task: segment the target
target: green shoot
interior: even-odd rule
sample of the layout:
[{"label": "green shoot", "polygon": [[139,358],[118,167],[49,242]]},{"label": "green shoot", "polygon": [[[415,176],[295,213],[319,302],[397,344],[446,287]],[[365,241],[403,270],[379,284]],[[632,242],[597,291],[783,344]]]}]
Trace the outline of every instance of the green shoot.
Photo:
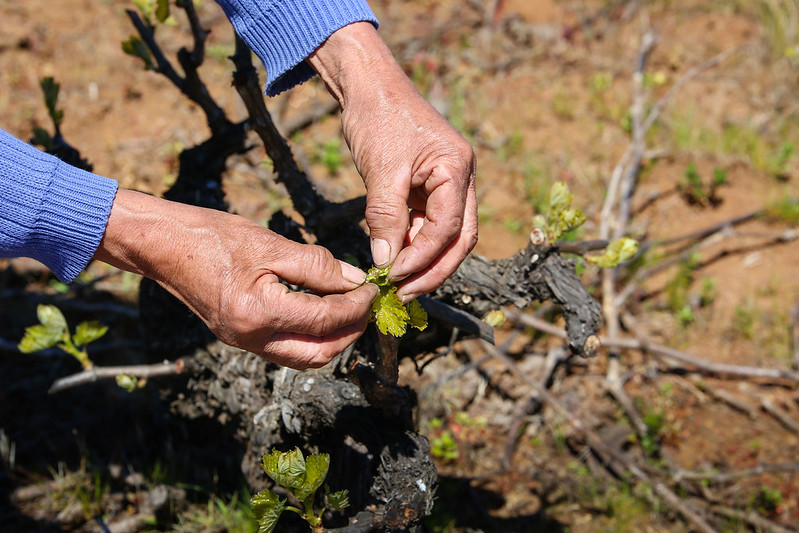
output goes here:
[{"label": "green shoot", "polygon": [[327,507],[341,511],[349,505],[347,491],[343,490],[331,494],[326,486],[327,506],[315,514],[313,506],[316,492],[321,486],[328,473],[330,459],[328,454],[315,453],[305,458],[298,447],[292,451],[284,452],[273,450],[262,457],[262,468],[274,482],[289,490],[302,505],[302,509],[288,504],[286,499],[282,499],[273,491],[266,489],[253,496],[250,500],[252,511],[259,524],[258,533],[272,533],[275,529],[279,518],[285,510],[295,512],[308,522],[312,529],[317,530],[321,528],[322,514]]},{"label": "green shoot", "polygon": [[92,368],[92,363],[89,358],[86,349],[88,344],[102,337],[107,332],[108,327],[96,321],[81,322],[76,328],[74,334],[70,334],[65,317],[57,307],[50,305],[40,304],[37,309],[37,314],[40,324],[26,328],[25,335],[18,345],[18,349],[23,353],[31,353],[53,347],[57,347],[76,358],[85,370]]},{"label": "green shoot", "polygon": [[593,256],[585,256],[586,261],[601,268],[613,268],[633,258],[638,253],[638,244],[634,239],[623,237],[613,242],[605,248],[602,254]]},{"label": "green shoot", "polygon": [[563,182],[555,182],[552,186],[550,192],[549,209],[547,215],[537,215],[534,219],[534,226],[544,232],[550,242],[554,242],[558,240],[566,234],[579,228],[585,221],[585,216],[578,208],[572,208],[573,195],[571,194],[567,185]]},{"label": "green shoot", "polygon": [[152,59],[149,49],[144,41],[140,37],[133,35],[126,41],[122,41],[122,49],[124,53],[142,59],[145,64],[145,70],[155,70],[155,66]]},{"label": "green shoot", "polygon": [[409,325],[419,330],[425,330],[428,319],[426,312],[416,299],[406,304],[402,303],[396,294],[397,288],[388,278],[390,267],[382,268],[372,267],[367,273],[366,281],[375,284],[379,287],[380,293],[372,305],[372,317],[381,333],[400,337],[405,334]]},{"label": "green shoot", "polygon": [[152,19],[154,15],[157,22],[170,24],[170,25],[175,23],[173,18],[171,17],[170,10],[169,0],[133,0],[133,2],[140,11],[149,25],[152,26]]},{"label": "green shoot", "polygon": [[[548,213],[544,215],[539,214],[534,219],[534,227],[545,235],[549,242],[555,242],[565,235],[578,229],[585,221],[585,215],[577,208],[572,208],[573,196],[564,182],[555,182],[551,187]],[[584,257],[587,262],[601,268],[612,268],[633,258],[638,253],[638,243],[633,238],[621,237],[606,247],[602,254]]]}]

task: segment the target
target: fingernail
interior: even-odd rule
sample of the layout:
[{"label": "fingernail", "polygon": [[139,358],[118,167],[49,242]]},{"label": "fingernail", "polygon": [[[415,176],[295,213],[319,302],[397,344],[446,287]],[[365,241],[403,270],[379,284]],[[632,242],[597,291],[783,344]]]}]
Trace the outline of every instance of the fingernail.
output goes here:
[{"label": "fingernail", "polygon": [[411,301],[418,297],[418,295],[414,294],[408,294],[401,296],[401,302],[403,305],[410,302]]},{"label": "fingernail", "polygon": [[358,285],[364,284],[366,277],[366,273],[360,269],[350,264],[343,261],[339,261],[341,265],[341,271],[342,275],[346,280]]},{"label": "fingernail", "polygon": [[391,247],[387,240],[376,238],[378,239],[372,239],[371,246],[372,255],[375,266],[384,267],[390,262]]}]

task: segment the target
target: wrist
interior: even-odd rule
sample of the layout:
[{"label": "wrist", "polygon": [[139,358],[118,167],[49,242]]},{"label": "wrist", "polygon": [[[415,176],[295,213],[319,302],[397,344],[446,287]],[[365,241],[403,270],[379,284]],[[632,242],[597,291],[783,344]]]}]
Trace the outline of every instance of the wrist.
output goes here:
[{"label": "wrist", "polygon": [[415,91],[415,89],[396,61],[374,26],[368,22],[357,22],[343,27],[335,32],[308,57],[307,61],[323,80],[331,93],[338,101],[342,109],[346,108],[351,100],[371,94],[380,94],[380,87],[389,87],[393,90],[407,88]]},{"label": "wrist", "polygon": [[185,206],[156,197],[130,190],[120,189],[113,204],[104,235],[96,252],[94,258],[126,271],[142,275],[158,281],[168,278],[180,258],[178,248],[185,243],[185,238],[178,238],[179,226],[187,224],[186,216],[189,214]]}]

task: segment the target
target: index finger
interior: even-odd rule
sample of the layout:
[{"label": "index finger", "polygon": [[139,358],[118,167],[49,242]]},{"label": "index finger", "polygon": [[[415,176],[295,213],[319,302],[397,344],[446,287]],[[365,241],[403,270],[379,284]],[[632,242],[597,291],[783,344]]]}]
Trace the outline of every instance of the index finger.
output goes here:
[{"label": "index finger", "polygon": [[474,185],[474,174],[472,165],[468,175],[460,179],[455,178],[448,169],[436,168],[425,182],[424,187],[428,193],[424,208],[425,218],[420,228],[414,228],[415,233],[410,244],[401,251],[391,269],[391,279],[398,280],[427,269],[445,254],[452,256],[446,265],[441,281],[454,271],[476,242],[476,203]]},{"label": "index finger", "polygon": [[274,309],[279,311],[274,314],[274,320],[270,325],[272,330],[279,332],[300,334],[318,337],[328,335],[341,328],[349,326],[363,320],[370,311],[372,302],[377,295],[378,289],[372,284],[366,284],[351,291],[341,294],[332,294],[321,296],[309,293],[288,291],[287,288],[274,298],[269,298]]}]

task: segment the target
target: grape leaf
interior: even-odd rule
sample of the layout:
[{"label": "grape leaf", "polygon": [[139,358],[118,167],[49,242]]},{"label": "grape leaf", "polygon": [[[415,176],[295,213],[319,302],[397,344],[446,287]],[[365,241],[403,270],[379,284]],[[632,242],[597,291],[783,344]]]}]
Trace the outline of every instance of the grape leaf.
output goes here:
[{"label": "grape leaf", "polygon": [[627,237],[623,237],[615,241],[605,248],[602,254],[595,256],[586,256],[586,260],[590,263],[602,268],[612,268],[631,259],[638,252],[638,243],[633,239]]},{"label": "grape leaf", "polygon": [[389,333],[397,337],[401,337],[405,334],[407,321],[409,320],[409,315],[407,310],[396,295],[396,287],[381,288],[379,295],[372,305],[372,309],[376,322],[377,326],[381,333],[385,334]]},{"label": "grape leaf", "polygon": [[406,305],[409,316],[409,322],[411,326],[421,331],[427,327],[428,320],[428,316],[426,312],[422,307],[418,300],[414,299]]},{"label": "grape leaf", "polygon": [[259,524],[258,533],[272,533],[275,529],[279,518],[286,506],[286,500],[281,500],[277,494],[270,490],[264,490],[254,495],[250,500],[250,504],[253,515]]},{"label": "grape leaf", "polygon": [[304,456],[297,446],[294,450],[287,452],[282,452],[278,450],[272,450],[270,454],[264,454],[262,461],[262,467],[269,477],[279,484],[290,489],[295,489],[303,486],[305,482],[306,470],[306,464]]},{"label": "grape leaf", "polygon": [[306,460],[305,477],[304,484],[293,492],[300,502],[313,495],[322,484],[328,473],[330,458],[328,454],[320,453],[316,453],[310,455]]},{"label": "grape leaf", "polygon": [[426,329],[427,324],[427,314],[416,299],[404,305],[396,295],[397,288],[388,278],[390,267],[382,268],[372,267],[367,273],[366,282],[377,284],[381,292],[372,304],[372,316],[380,332],[384,334],[390,334],[397,337],[402,337],[406,333],[408,324],[420,330]]},{"label": "grape leaf", "polygon": [[329,492],[329,487],[326,486],[326,491],[328,506],[338,511],[342,511],[344,509],[349,506],[348,492],[346,489],[342,490],[332,493]]},{"label": "grape leaf", "polygon": [[74,344],[81,346],[92,342],[104,336],[108,330],[108,326],[104,325],[98,321],[86,321],[80,323],[76,328],[73,338]]},{"label": "grape leaf", "polygon": [[26,328],[23,338],[18,345],[18,349],[23,353],[30,353],[42,350],[54,346],[63,340],[68,333],[68,327],[65,317],[57,307],[50,305],[40,304],[37,308],[37,314],[40,324]]}]

